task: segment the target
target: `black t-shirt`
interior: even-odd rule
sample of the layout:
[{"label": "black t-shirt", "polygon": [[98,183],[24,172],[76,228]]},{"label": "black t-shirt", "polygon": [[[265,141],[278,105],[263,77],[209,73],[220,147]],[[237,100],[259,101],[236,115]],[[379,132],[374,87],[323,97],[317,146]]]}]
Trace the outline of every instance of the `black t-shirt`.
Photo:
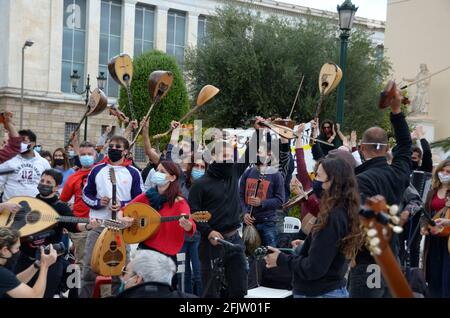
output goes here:
[{"label": "black t-shirt", "polygon": [[4,298],[7,297],[7,292],[14,289],[20,285],[22,283],[16,278],[15,274],[2,266],[0,266],[0,298]]}]

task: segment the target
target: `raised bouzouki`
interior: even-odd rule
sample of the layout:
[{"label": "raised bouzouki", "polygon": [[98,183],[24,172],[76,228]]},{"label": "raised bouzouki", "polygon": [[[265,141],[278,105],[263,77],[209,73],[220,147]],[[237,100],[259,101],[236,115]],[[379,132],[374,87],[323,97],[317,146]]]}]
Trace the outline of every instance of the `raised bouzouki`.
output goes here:
[{"label": "raised bouzouki", "polygon": [[143,127],[143,123],[147,121],[154,106],[160,102],[162,98],[166,96],[172,85],[173,81],[173,73],[169,71],[162,71],[158,70],[153,72],[149,75],[148,84],[148,88],[152,103],[149,108],[143,120],[142,120],[138,130],[133,140],[130,144],[130,150],[136,142],[139,135]]},{"label": "raised bouzouki", "polygon": [[179,215],[162,217],[157,211],[147,204],[136,202],[127,205],[123,211],[123,215],[134,219],[133,225],[130,227],[123,230],[123,238],[127,244],[132,244],[141,242],[146,240],[158,231],[161,223],[179,220],[181,217],[190,218],[197,222],[206,222],[210,220],[211,216],[210,212],[202,211],[196,212],[189,215]]},{"label": "raised bouzouki", "polygon": [[[15,229],[20,231],[21,238],[35,234],[52,227],[53,226],[60,222],[65,223],[89,223],[91,219],[68,216],[61,216],[49,205],[45,202],[36,198],[30,197],[14,197],[6,202],[19,204],[22,208],[17,213],[11,213],[6,210],[0,212],[0,227],[6,227]],[[112,220],[101,220],[101,226],[121,227],[122,223]]]},{"label": "raised bouzouki", "polygon": [[318,105],[316,109],[315,118],[318,118],[322,110],[322,104],[324,97],[328,95],[337,87],[340,82],[342,78],[342,71],[337,64],[333,63],[325,63],[322,67],[319,76],[319,85],[320,97]]},{"label": "raised bouzouki", "polygon": [[[414,297],[410,287],[402,272],[400,267],[390,247],[389,242],[392,235],[392,231],[399,233],[403,230],[398,226],[399,218],[395,215],[398,209],[392,207],[388,209],[385,199],[381,196],[376,196],[367,199],[365,206],[360,212],[360,220],[362,225],[366,232],[366,246],[379,266],[391,293],[396,298],[412,298]],[[390,214],[385,213],[389,210]]]},{"label": "raised bouzouki", "polygon": [[128,99],[128,105],[130,113],[131,119],[132,120],[136,119],[132,100],[131,87],[131,82],[133,74],[133,62],[130,56],[126,53],[122,53],[112,58],[108,64],[108,69],[111,76],[118,84],[126,88]]},{"label": "raised bouzouki", "polygon": [[[95,88],[89,97],[86,110],[82,118],[72,133],[72,137],[77,133],[81,126],[83,122],[87,117],[94,116],[101,113],[106,109],[107,105],[107,98],[103,91],[98,88]],[[66,147],[71,144],[72,138],[70,138],[65,146]]]}]

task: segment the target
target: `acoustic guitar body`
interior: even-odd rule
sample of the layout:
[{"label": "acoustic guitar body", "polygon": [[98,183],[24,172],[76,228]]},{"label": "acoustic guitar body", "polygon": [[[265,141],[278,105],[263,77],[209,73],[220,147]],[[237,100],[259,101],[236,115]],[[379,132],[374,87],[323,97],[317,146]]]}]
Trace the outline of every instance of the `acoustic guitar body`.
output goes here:
[{"label": "acoustic guitar body", "polygon": [[128,54],[122,53],[112,58],[108,64],[108,70],[111,76],[119,85],[128,86],[132,79],[133,73],[133,62],[131,58]]},{"label": "acoustic guitar body", "polygon": [[127,244],[133,244],[141,242],[146,240],[152,235],[157,232],[160,226],[161,221],[161,217],[159,213],[154,209],[148,205],[140,202],[129,204],[125,207],[123,214],[124,216],[134,218],[134,222],[132,226],[123,230],[123,235],[124,239]]},{"label": "acoustic guitar body", "polygon": [[[445,227],[441,230],[436,230],[436,228],[432,226],[431,233],[439,237],[449,237],[450,235],[450,226],[446,226],[448,227]],[[437,220],[439,218],[450,219],[450,208],[445,208],[447,207],[443,208],[447,211],[441,211],[439,212],[434,215],[433,220]]]},{"label": "acoustic guitar body", "polygon": [[126,248],[121,231],[116,229],[104,228],[97,240],[92,253],[91,266],[92,271],[99,275],[106,276],[121,276],[122,270],[126,263]]},{"label": "acoustic guitar body", "polygon": [[295,125],[295,122],[293,120],[289,119],[279,119],[277,120],[273,120],[272,123],[277,125],[287,127],[291,129],[294,129]]},{"label": "acoustic guitar body", "polygon": [[38,199],[31,197],[15,197],[7,201],[9,203],[15,203],[21,205],[22,207],[17,213],[11,213],[5,210],[0,212],[0,227],[6,227],[18,230],[20,231],[20,237],[25,237],[42,231],[53,226],[57,223],[57,219],[59,215],[50,205]]}]

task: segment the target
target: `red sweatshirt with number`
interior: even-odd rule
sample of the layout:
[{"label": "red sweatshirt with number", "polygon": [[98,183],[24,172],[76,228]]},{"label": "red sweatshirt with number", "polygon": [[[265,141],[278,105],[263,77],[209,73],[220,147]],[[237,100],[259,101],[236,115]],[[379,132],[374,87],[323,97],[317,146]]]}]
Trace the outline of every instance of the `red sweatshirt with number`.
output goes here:
[{"label": "red sweatshirt with number", "polygon": [[[192,237],[196,230],[196,224],[192,219],[188,219],[192,225],[192,229],[187,233],[179,224],[178,218],[177,220],[168,222],[162,222],[157,232],[151,237],[145,241],[143,243],[150,248],[168,255],[176,255],[181,249],[184,243],[184,235],[185,233]],[[190,215],[190,208],[187,202],[184,198],[182,198],[175,202],[171,208],[168,203],[169,202],[164,203],[162,208],[158,211],[161,217],[174,216],[184,214]],[[132,200],[129,204],[137,202],[145,203],[145,204],[150,205],[149,199],[145,193],[142,193]]]}]

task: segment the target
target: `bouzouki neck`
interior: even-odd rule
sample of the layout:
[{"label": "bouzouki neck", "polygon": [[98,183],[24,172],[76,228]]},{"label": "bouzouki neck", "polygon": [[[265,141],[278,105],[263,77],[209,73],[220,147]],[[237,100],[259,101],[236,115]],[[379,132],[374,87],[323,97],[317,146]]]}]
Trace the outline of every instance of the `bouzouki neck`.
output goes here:
[{"label": "bouzouki neck", "polygon": [[130,113],[131,119],[132,120],[136,119],[136,117],[134,111],[134,107],[132,99],[131,87],[130,86],[129,82],[128,80],[126,87],[127,94],[128,100],[128,105]]}]

